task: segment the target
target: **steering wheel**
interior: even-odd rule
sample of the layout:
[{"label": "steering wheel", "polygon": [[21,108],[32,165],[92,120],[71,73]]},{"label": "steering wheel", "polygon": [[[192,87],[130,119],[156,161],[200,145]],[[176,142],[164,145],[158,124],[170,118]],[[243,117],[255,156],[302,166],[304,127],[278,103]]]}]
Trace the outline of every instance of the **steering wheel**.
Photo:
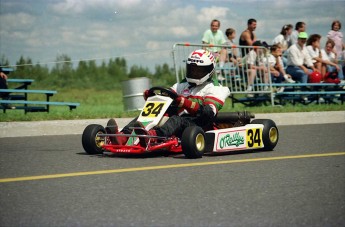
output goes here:
[{"label": "steering wheel", "polygon": [[167,96],[174,100],[178,97],[177,93],[170,89],[171,88],[157,87],[153,87],[148,90],[148,96],[152,96],[157,95]]}]

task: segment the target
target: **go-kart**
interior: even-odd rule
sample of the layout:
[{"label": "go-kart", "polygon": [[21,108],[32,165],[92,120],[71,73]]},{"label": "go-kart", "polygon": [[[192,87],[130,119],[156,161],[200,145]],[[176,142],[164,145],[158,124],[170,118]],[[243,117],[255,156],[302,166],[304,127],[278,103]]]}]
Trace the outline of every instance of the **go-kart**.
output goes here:
[{"label": "go-kart", "polygon": [[[219,112],[215,118],[212,129],[205,131],[200,127],[196,126],[190,126],[185,129],[180,137],[174,135],[169,137],[164,137],[145,135],[136,135],[135,132],[136,127],[130,127],[133,129],[131,134],[109,134],[107,128],[97,124],[88,125],[84,130],[82,137],[82,145],[87,154],[101,154],[105,152],[133,154],[140,154],[164,150],[175,153],[182,153],[188,158],[201,158],[204,154],[256,149],[265,150],[273,150],[277,143],[279,138],[278,129],[274,121],[267,119],[253,119],[254,115],[246,111],[241,112]],[[146,102],[137,120],[145,126],[145,130],[149,130],[156,126],[160,126],[164,124],[168,118],[166,114],[170,108],[176,108],[174,101],[177,97],[176,93],[169,89],[161,87],[154,87],[149,90]],[[123,145],[112,144],[111,137],[122,136],[128,137],[127,143]],[[145,147],[141,146],[139,142],[139,137],[144,137],[148,141]]]}]

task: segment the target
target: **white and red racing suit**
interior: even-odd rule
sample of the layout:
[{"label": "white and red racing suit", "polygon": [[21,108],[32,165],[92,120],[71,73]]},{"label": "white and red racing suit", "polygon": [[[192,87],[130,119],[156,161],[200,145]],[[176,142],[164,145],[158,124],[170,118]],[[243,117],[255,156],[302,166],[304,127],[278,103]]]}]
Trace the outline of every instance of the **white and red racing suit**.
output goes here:
[{"label": "white and red racing suit", "polygon": [[196,125],[201,127],[205,130],[212,128],[214,120],[213,119],[222,108],[226,99],[230,94],[229,88],[223,86],[219,84],[217,80],[210,80],[201,85],[193,86],[184,80],[180,83],[174,84],[171,88],[179,95],[199,104],[197,112],[191,115],[186,109],[178,109],[178,115],[171,116],[165,124],[159,128],[155,128],[158,135],[167,137],[173,135],[181,136],[183,131],[187,127]]}]

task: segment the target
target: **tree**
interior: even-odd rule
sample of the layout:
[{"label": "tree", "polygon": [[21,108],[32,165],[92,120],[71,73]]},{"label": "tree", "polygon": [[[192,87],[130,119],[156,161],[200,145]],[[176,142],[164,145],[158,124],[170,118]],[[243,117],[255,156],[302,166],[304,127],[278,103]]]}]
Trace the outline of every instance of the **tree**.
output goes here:
[{"label": "tree", "polygon": [[175,72],[173,68],[169,68],[169,64],[165,63],[161,66],[162,65],[157,65],[155,68],[154,78],[155,78],[154,82],[157,83],[159,83],[155,85],[166,86],[170,86],[176,82],[175,73]]},{"label": "tree", "polygon": [[52,69],[51,74],[51,79],[54,80],[55,83],[53,84],[60,86],[65,86],[71,84],[74,76],[74,72],[72,66],[71,58],[64,54],[60,56],[57,56],[55,65]]},{"label": "tree", "polygon": [[128,77],[131,78],[142,77],[146,77],[150,78],[151,77],[151,73],[149,72],[148,68],[144,68],[140,66],[134,65],[133,65],[130,70]]}]

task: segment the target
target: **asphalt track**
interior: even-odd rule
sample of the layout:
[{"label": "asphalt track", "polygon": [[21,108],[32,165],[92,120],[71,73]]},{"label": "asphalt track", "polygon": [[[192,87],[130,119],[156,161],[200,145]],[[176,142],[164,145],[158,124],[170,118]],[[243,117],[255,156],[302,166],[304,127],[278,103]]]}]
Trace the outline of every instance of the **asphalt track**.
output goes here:
[{"label": "asphalt track", "polygon": [[0,138],[0,226],[345,226],[345,123],[279,126],[280,140],[273,152],[254,152],[220,155],[205,156],[201,159],[193,160],[185,159],[183,155],[168,155],[164,153],[141,156],[88,155],[83,152],[80,134],[70,135],[10,137]]}]

